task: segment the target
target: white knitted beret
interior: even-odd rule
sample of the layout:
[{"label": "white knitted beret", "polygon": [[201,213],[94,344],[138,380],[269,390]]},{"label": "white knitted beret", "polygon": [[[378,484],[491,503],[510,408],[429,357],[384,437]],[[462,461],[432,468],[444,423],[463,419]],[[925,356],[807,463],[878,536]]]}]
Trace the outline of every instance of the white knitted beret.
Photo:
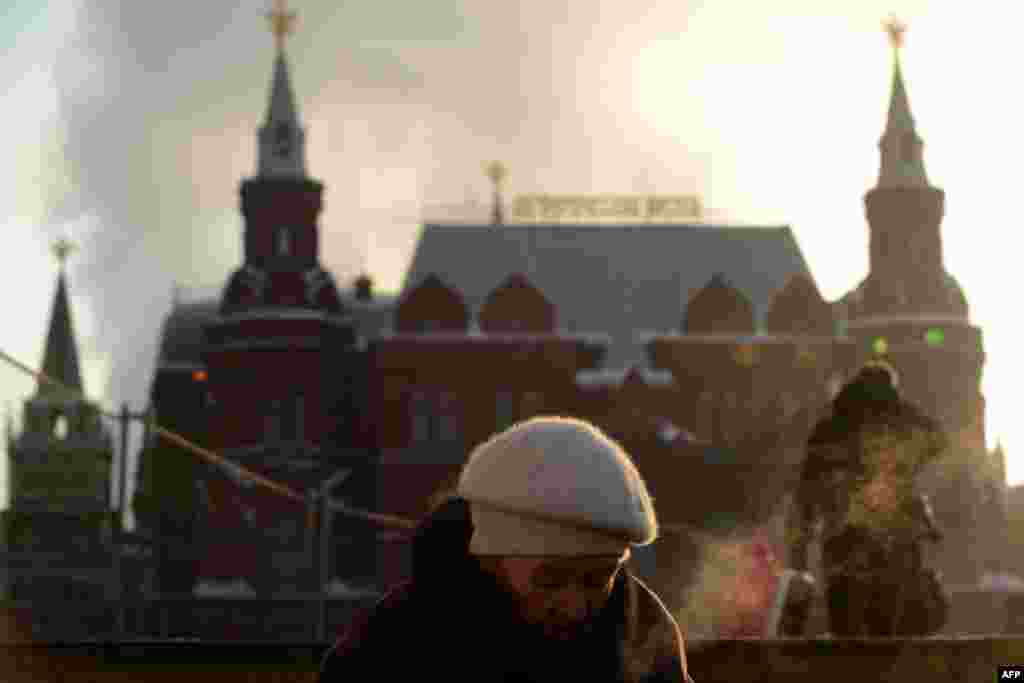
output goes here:
[{"label": "white knitted beret", "polygon": [[469,502],[474,529],[469,551],[479,555],[576,555],[621,554],[631,545],[647,545],[657,538],[657,522],[651,498],[638,471],[623,449],[595,426],[581,420],[555,417],[537,417],[514,425],[475,448],[461,474],[457,493]]}]

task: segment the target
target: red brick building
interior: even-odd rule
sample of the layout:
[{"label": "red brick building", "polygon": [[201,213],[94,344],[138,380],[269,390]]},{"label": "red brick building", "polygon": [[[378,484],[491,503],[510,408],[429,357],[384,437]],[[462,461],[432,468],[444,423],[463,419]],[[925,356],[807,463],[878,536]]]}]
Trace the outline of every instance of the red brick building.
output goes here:
[{"label": "red brick building", "polygon": [[[177,305],[166,323],[152,398],[160,420],[236,464],[303,494],[333,479],[338,484],[331,493],[342,496],[346,485],[368,493],[368,500],[356,492],[348,497],[354,505],[372,508],[372,484],[358,484],[369,468],[371,449],[356,404],[365,381],[365,355],[359,347],[353,309],[373,315],[373,306],[361,298],[344,304],[332,277],[319,263],[319,217],[323,185],[306,174],[305,134],[299,119],[283,50],[278,50],[266,118],[257,135],[258,165],[256,176],[242,181],[240,195],[244,226],[244,260],[228,280],[219,301]],[[189,474],[199,489],[195,509],[165,507],[163,518],[171,517],[180,538],[179,554],[194,554],[171,585],[188,590],[195,584],[246,582],[261,593],[309,590],[312,529],[307,525],[306,504],[256,486],[230,471],[203,463]],[[196,462],[195,456],[163,443],[152,445],[142,467],[156,471],[164,461]],[[161,477],[150,473],[147,486],[159,486]],[[166,541],[167,528],[155,531]],[[338,534],[346,534],[346,524],[338,525]],[[186,498],[190,491],[175,491]]]},{"label": "red brick building", "polygon": [[[824,302],[790,228],[705,225],[428,224],[424,228],[397,301],[376,297],[366,277],[351,291],[339,291],[316,257],[321,185],[304,174],[304,144],[283,55],[278,55],[267,122],[259,133],[260,172],[242,185],[246,261],[231,278],[220,302],[178,308],[168,321],[153,393],[159,416],[193,415],[194,436],[233,460],[304,490],[346,469],[351,474],[333,494],[376,511],[418,518],[438,494],[452,485],[470,449],[495,431],[535,413],[559,413],[591,419],[627,444],[655,492],[656,506],[669,538],[720,513],[751,521],[777,509],[799,466],[807,433],[841,383],[868,358],[884,355],[899,369],[906,395],[942,421],[977,461],[985,459],[981,333],[970,323],[965,296],[943,265],[940,231],[944,194],[928,180],[897,57],[877,185],[864,197],[871,242],[870,274],[838,303]],[[300,508],[204,469],[201,516],[211,531],[199,575],[207,578],[252,577],[295,574],[304,546]],[[374,575],[384,584],[407,573],[406,544],[392,532],[357,523],[335,530],[334,555],[339,575]],[[960,580],[970,580],[999,550],[979,530],[999,525],[998,514],[965,523],[963,489],[942,487],[937,507],[950,534],[943,566]],[[646,554],[647,565],[674,568],[667,540]]]}]

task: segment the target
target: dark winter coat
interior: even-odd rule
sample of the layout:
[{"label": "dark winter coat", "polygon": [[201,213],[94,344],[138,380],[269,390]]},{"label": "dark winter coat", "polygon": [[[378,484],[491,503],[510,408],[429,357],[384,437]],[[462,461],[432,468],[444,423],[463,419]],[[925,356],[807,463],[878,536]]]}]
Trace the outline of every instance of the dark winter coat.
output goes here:
[{"label": "dark winter coat", "polygon": [[[927,501],[914,490],[914,481],[925,466],[939,458],[949,445],[947,436],[937,422],[900,397],[894,387],[867,377],[863,374],[847,385],[834,401],[832,413],[816,425],[808,441],[807,451],[795,497],[795,514],[791,521],[792,567],[799,570],[806,569],[807,548],[817,520],[824,521],[823,542],[849,533],[856,504],[877,480],[882,464],[879,459],[886,453],[896,454],[886,477],[899,493],[900,502],[890,519],[878,519],[879,525],[889,535],[905,530],[907,538],[938,537],[937,529],[927,513]],[[884,437],[892,446],[880,451],[874,444]]]},{"label": "dark winter coat", "polygon": [[937,574],[925,566],[921,543],[942,539],[925,496],[916,489],[916,478],[925,466],[939,458],[948,447],[948,438],[938,423],[900,396],[887,373],[864,370],[835,397],[832,414],[818,423],[808,441],[807,452],[795,498],[795,514],[791,522],[791,567],[801,570],[807,567],[809,544],[819,521],[823,521],[821,561],[825,580],[831,632],[841,637],[926,635],[937,632],[944,625],[949,605]]},{"label": "dark winter coat", "polygon": [[413,542],[413,580],[393,588],[374,608],[359,615],[323,660],[319,682],[334,683],[365,680],[521,681],[585,681],[589,683],[628,681],[639,683],[693,683],[687,672],[683,640],[677,623],[655,595],[625,568],[616,579],[611,597],[598,617],[597,627],[586,642],[571,646],[551,643],[521,629],[514,607],[491,575],[482,570],[468,550],[472,529],[467,502],[455,498],[441,506],[419,527]]}]

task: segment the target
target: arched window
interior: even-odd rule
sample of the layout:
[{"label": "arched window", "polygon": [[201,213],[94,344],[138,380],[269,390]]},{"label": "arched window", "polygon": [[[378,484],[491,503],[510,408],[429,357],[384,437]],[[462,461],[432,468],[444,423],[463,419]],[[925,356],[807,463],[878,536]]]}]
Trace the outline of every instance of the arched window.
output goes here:
[{"label": "arched window", "polygon": [[459,445],[462,439],[462,426],[460,418],[460,408],[456,394],[446,390],[431,390],[424,388],[416,388],[410,393],[409,404],[412,442],[417,445],[438,444]]},{"label": "arched window", "polygon": [[304,396],[299,393],[295,393],[284,399],[276,399],[269,402],[267,411],[264,417],[265,423],[265,433],[264,437],[267,444],[291,443],[302,442],[304,438],[305,403]]},{"label": "arched window", "polygon": [[715,429],[715,398],[711,391],[702,391],[698,396],[696,405],[695,428],[697,435],[702,439],[708,441],[713,440]]},{"label": "arched window", "polygon": [[913,132],[909,131],[902,134],[900,141],[901,149],[901,154],[903,162],[909,164],[914,162],[916,154],[916,140]]},{"label": "arched window", "polygon": [[284,440],[290,442],[298,442],[304,440],[304,431],[303,429],[305,401],[303,395],[297,393],[290,396],[287,401],[283,402],[282,423],[283,427],[282,434]]},{"label": "arched window", "polygon": [[515,424],[520,418],[520,407],[521,409],[520,397],[517,392],[511,390],[498,388],[494,393],[495,401],[495,431],[501,431]]},{"label": "arched window", "polygon": [[461,440],[461,426],[459,418],[459,408],[457,398],[452,391],[441,391],[438,396],[438,427],[437,431],[440,442],[448,444],[458,444]]},{"label": "arched window", "polygon": [[70,423],[67,417],[63,414],[59,414],[55,418],[53,422],[52,434],[53,438],[60,440],[64,440],[68,438],[70,430]]},{"label": "arched window", "polygon": [[278,256],[287,256],[291,255],[292,247],[292,238],[290,228],[286,227],[280,227],[277,229],[276,242],[276,248]]},{"label": "arched window", "polygon": [[421,390],[413,390],[410,396],[410,404],[412,440],[413,444],[419,444],[428,443],[431,438],[431,410],[429,398],[426,392]]},{"label": "arched window", "polygon": [[264,428],[265,426],[264,439],[267,444],[278,444],[282,439],[282,433],[281,416],[282,402],[279,400],[272,400],[269,404],[268,409],[264,417]]},{"label": "arched window", "polygon": [[733,391],[726,391],[721,398],[718,413],[716,437],[731,445],[739,441],[742,429],[750,422],[741,415],[741,404],[737,393]]},{"label": "arched window", "polygon": [[273,146],[275,155],[281,158],[286,158],[290,155],[292,148],[292,127],[285,121],[279,121],[273,129]]}]

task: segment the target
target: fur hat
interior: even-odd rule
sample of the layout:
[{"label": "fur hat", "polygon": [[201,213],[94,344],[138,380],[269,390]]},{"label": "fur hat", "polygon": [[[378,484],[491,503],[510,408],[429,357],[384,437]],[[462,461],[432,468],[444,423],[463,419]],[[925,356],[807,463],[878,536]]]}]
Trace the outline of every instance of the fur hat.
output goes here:
[{"label": "fur hat", "polygon": [[474,529],[469,552],[479,555],[518,555],[565,556],[622,554],[632,545],[647,545],[657,538],[657,521],[650,496],[636,468],[623,449],[594,425],[572,418],[538,417],[516,424],[477,447],[470,455],[458,483],[458,494],[469,502]]}]

